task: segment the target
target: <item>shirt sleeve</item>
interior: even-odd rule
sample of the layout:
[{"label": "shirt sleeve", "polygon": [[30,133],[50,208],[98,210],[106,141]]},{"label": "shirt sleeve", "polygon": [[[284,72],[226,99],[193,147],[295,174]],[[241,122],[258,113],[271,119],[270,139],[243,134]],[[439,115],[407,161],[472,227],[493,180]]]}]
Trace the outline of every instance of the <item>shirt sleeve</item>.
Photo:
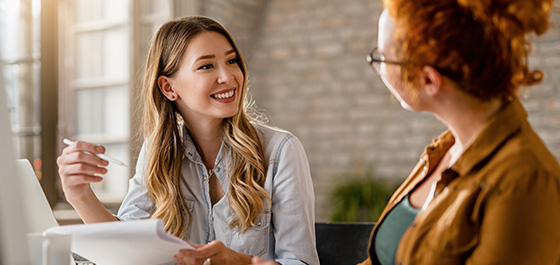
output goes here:
[{"label": "shirt sleeve", "polygon": [[557,173],[545,172],[518,172],[510,177],[515,181],[509,181],[492,190],[485,207],[479,235],[479,244],[465,264],[558,264],[560,257],[560,182]]},{"label": "shirt sleeve", "polygon": [[275,261],[281,264],[319,264],[315,241],[314,195],[313,186],[308,161],[302,145],[295,136],[290,135],[271,158],[277,159],[277,163],[271,163],[272,168],[267,169],[273,171],[273,184],[271,197],[272,205],[272,224],[275,240],[274,257]]},{"label": "shirt sleeve", "polygon": [[119,209],[116,217],[120,220],[134,220],[150,218],[151,217],[154,206],[147,193],[145,175],[145,168],[147,160],[147,151],[146,144],[144,144],[139,154],[136,166],[136,173],[129,181],[129,187],[128,192],[123,201]]}]

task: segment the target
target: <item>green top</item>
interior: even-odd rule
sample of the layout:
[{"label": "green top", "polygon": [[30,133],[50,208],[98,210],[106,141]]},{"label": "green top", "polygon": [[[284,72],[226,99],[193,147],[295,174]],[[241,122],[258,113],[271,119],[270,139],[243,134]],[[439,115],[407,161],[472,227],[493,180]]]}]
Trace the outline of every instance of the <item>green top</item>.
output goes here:
[{"label": "green top", "polygon": [[389,212],[380,225],[376,234],[375,243],[375,250],[379,261],[383,265],[395,264],[395,256],[400,239],[420,211],[419,209],[416,209],[411,206],[409,200],[409,195],[406,195],[401,202],[400,202]]}]

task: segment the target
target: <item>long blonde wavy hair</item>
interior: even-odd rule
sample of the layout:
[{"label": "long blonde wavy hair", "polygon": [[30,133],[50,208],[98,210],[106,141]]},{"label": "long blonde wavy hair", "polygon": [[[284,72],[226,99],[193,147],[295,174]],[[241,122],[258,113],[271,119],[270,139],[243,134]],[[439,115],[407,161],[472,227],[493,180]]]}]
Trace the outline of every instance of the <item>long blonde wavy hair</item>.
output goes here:
[{"label": "long blonde wavy hair", "polygon": [[167,99],[160,91],[157,82],[159,76],[173,76],[179,69],[181,59],[189,43],[194,37],[203,32],[215,32],[225,36],[237,54],[238,64],[244,76],[243,85],[240,92],[241,99],[238,113],[223,120],[222,127],[225,145],[231,149],[231,179],[229,187],[228,197],[234,216],[229,227],[237,227],[241,232],[255,225],[256,219],[264,209],[266,200],[271,200],[263,186],[266,179],[266,166],[262,147],[257,134],[251,122],[256,120],[249,116],[250,105],[247,95],[247,77],[245,63],[231,36],[223,26],[208,17],[192,16],[172,20],[162,25],[152,40],[147,59],[142,94],[144,104],[143,135],[147,140],[149,149],[148,157],[146,182],[148,194],[155,207],[152,217],[164,220],[166,231],[183,239],[190,227],[192,216],[181,191],[182,165],[185,150],[181,132],[184,128],[182,124],[183,120],[175,104]]}]

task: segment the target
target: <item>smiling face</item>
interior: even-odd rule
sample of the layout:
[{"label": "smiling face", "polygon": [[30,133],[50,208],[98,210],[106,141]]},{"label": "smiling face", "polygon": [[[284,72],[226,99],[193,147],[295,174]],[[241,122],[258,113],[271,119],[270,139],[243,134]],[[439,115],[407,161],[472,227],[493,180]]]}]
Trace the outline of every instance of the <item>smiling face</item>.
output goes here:
[{"label": "smiling face", "polygon": [[191,40],[180,62],[179,70],[168,79],[171,86],[177,97],[175,102],[185,121],[189,124],[213,121],[221,122],[224,118],[233,117],[239,110],[241,95],[241,89],[243,89],[244,76],[238,64],[238,58],[235,50],[225,37],[219,33],[206,31],[199,34]]},{"label": "smiling face", "polygon": [[[414,101],[411,94],[413,88],[407,85],[402,81],[402,77],[399,65],[384,63],[380,63],[380,75],[384,83],[390,91],[397,99],[403,108],[409,110],[415,110],[411,105]],[[394,20],[385,8],[380,16],[378,30],[378,51],[383,55],[382,59],[393,61],[399,61],[396,54],[396,50],[398,46],[395,42],[394,38],[395,30],[395,24]]]}]

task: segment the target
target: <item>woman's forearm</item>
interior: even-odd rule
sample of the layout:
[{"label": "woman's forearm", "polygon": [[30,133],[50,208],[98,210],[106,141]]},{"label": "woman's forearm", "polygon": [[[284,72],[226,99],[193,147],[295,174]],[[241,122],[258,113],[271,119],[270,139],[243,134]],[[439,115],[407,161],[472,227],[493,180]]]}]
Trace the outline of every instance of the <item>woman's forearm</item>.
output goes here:
[{"label": "woman's forearm", "polygon": [[115,221],[119,221],[116,217],[106,209],[96,196],[91,189],[86,196],[82,196],[80,200],[69,201],[84,223],[93,223]]}]

